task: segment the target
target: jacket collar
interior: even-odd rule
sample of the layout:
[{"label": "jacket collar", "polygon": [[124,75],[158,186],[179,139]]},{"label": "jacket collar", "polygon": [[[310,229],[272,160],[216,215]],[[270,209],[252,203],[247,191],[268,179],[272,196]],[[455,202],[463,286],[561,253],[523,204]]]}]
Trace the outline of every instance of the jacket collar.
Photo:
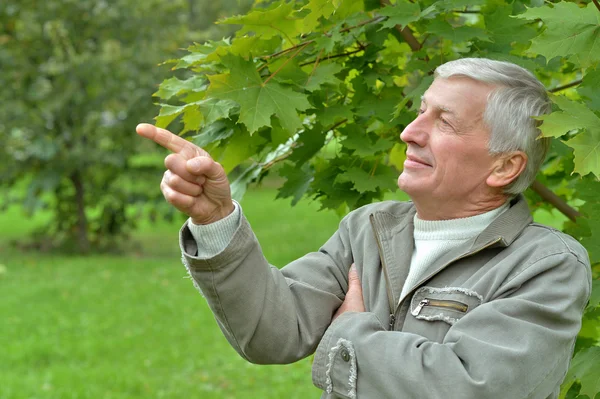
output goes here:
[{"label": "jacket collar", "polygon": [[[507,247],[517,238],[526,226],[532,222],[532,217],[525,199],[521,194],[512,200],[509,208],[500,215],[485,229],[479,235],[460,246],[448,252],[424,270],[422,280],[409,290],[405,297],[409,296],[411,291],[425,281],[442,270],[450,264],[457,260],[474,254],[486,248]],[[416,212],[415,206],[411,204],[410,208],[399,215],[386,212],[377,212],[373,215],[376,222],[376,233],[381,238],[388,250],[384,250],[383,256],[395,253],[394,259],[387,259],[388,264],[397,266],[388,268],[395,299],[406,277],[410,263],[414,246],[414,232],[413,218]]]},{"label": "jacket collar", "polygon": [[499,216],[485,229],[473,241],[469,251],[475,250],[480,247],[485,245],[491,241],[498,240],[497,244],[494,244],[493,247],[508,247],[520,235],[524,228],[533,221],[530,211],[524,196],[520,194],[511,201],[509,208]]}]

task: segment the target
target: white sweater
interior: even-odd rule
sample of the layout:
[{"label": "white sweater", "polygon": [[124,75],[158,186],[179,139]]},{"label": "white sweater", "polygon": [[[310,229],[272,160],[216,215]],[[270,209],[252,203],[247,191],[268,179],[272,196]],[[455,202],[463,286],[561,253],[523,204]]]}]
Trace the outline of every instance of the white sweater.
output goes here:
[{"label": "white sweater", "polygon": [[414,217],[414,236],[415,246],[411,261],[409,272],[400,297],[403,297],[407,290],[422,277],[422,273],[426,267],[437,260],[445,253],[459,246],[474,237],[478,235],[496,218],[509,207],[508,203],[505,204],[491,211],[471,217],[446,220],[429,221],[420,219],[416,214]]}]

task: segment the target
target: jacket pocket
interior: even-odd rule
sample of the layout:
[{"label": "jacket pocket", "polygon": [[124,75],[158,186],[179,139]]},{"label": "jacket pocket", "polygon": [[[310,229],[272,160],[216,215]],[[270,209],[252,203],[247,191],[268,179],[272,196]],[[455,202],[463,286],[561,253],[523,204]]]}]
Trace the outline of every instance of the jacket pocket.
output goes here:
[{"label": "jacket pocket", "polygon": [[471,290],[459,287],[448,287],[440,288],[424,286],[418,289],[413,296],[411,302],[411,313],[416,319],[430,321],[442,321],[452,325],[459,320],[466,314],[482,303],[483,297],[476,292]]}]

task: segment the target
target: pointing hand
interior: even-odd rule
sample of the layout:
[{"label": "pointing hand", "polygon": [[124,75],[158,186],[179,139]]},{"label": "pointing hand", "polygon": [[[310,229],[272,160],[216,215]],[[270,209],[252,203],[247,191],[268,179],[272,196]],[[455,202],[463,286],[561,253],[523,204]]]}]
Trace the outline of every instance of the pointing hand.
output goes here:
[{"label": "pointing hand", "polygon": [[166,171],[161,182],[160,187],[165,199],[177,209],[190,216],[194,224],[209,224],[224,218],[234,210],[228,179],[223,167],[217,162],[212,159],[206,151],[186,140],[168,131],[149,124],[139,124],[136,128],[136,132],[141,136],[151,140],[173,152],[165,158]]}]

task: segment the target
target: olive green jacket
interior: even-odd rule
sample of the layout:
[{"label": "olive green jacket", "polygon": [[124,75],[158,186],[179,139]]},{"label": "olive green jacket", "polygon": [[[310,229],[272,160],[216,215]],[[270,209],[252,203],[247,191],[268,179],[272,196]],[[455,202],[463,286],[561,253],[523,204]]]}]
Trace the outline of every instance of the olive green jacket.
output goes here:
[{"label": "olive green jacket", "polygon": [[[365,206],[347,215],[341,222],[338,230],[318,252],[310,253],[280,270],[268,264],[247,221],[244,216],[229,245],[220,253],[209,259],[196,258],[196,243],[186,225],[181,229],[180,240],[184,262],[197,286],[205,297],[228,341],[248,361],[261,364],[294,362],[315,352],[312,382],[324,391],[323,398],[459,398],[555,398],[567,370],[584,309],[591,290],[591,272],[587,252],[576,240],[560,232],[533,222],[524,199],[518,196],[509,209],[492,222],[480,235],[430,265],[423,277],[404,297],[399,297],[408,272],[413,249],[413,204],[389,201]],[[352,262],[356,264],[362,287],[366,312],[346,312],[331,323],[333,314],[343,301],[348,287],[348,271]]]}]

